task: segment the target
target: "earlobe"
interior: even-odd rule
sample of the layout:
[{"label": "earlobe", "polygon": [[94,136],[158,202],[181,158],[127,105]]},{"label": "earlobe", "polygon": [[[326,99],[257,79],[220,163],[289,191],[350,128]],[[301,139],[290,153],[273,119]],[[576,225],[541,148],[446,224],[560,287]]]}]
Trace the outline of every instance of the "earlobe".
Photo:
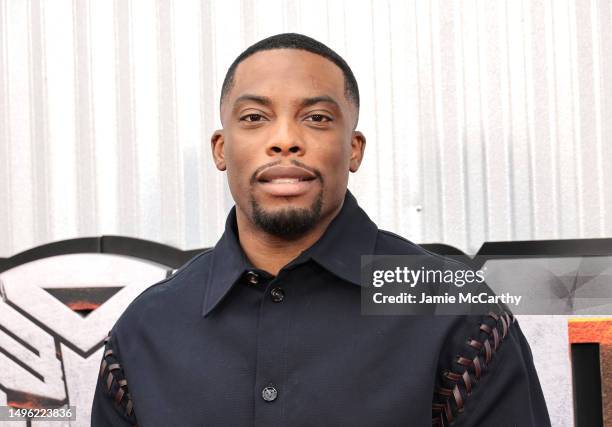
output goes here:
[{"label": "earlobe", "polygon": [[222,130],[216,130],[211,137],[211,147],[212,151],[213,159],[218,170],[222,171],[226,171],[226,165],[224,155],[224,138]]},{"label": "earlobe", "polygon": [[351,142],[351,150],[352,150],[349,168],[350,172],[356,172],[361,164],[363,157],[365,148],[366,140],[365,136],[361,132],[357,131],[353,131],[353,134]]}]

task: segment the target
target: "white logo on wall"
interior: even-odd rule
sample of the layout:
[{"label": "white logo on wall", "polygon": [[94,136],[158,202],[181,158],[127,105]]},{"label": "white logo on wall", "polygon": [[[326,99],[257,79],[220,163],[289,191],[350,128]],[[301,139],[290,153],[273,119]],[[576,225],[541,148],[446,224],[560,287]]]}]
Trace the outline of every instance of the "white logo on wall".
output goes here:
[{"label": "white logo on wall", "polygon": [[[127,305],[146,288],[166,277],[168,268],[164,266],[136,258],[106,254],[72,254],[50,257],[27,263],[6,271],[0,275],[0,404],[21,407],[61,407],[65,405],[76,406],[76,422],[31,421],[31,426],[89,426],[91,405],[102,353],[102,341]],[[26,426],[26,422],[6,422],[12,427]]]}]

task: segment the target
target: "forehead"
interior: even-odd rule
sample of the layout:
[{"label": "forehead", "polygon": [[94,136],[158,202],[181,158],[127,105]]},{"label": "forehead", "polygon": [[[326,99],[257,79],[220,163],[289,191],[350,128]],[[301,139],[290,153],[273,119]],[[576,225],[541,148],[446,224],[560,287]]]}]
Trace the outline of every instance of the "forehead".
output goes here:
[{"label": "forehead", "polygon": [[234,82],[228,94],[229,105],[233,103],[235,99],[246,93],[272,97],[302,97],[326,95],[332,96],[342,103],[347,103],[344,93],[345,82],[342,70],[331,61],[319,55],[307,51],[294,49],[274,49],[258,52],[247,58],[238,65],[234,75]]}]

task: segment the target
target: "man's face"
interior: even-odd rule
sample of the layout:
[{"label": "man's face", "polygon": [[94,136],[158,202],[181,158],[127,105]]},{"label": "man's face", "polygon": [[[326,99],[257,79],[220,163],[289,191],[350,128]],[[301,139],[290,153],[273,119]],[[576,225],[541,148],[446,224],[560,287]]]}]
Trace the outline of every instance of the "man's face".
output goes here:
[{"label": "man's face", "polygon": [[363,135],[353,130],[357,115],[356,106],[346,98],[343,72],[334,63],[316,54],[296,49],[274,49],[255,53],[239,64],[234,75],[234,84],[226,95],[221,108],[222,129],[215,132],[211,139],[214,159],[218,170],[227,170],[229,187],[238,208],[237,215],[244,215],[251,223],[269,233],[287,239],[298,237],[308,232],[323,218],[333,214],[341,205],[346,191],[349,171],[356,172],[362,159],[365,142]]}]

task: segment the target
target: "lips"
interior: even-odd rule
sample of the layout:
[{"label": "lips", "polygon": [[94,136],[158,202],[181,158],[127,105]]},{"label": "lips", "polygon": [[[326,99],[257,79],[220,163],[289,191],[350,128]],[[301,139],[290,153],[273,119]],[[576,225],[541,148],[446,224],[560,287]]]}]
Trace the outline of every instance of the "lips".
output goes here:
[{"label": "lips", "polygon": [[266,169],[257,176],[257,180],[261,182],[278,183],[294,182],[303,181],[307,181],[316,179],[316,176],[306,169],[294,166],[273,166]]},{"label": "lips", "polygon": [[302,195],[309,191],[315,183],[317,178],[314,174],[307,170],[296,166],[272,166],[259,173],[256,177],[257,181],[261,186],[262,190],[272,196],[294,197]]}]

